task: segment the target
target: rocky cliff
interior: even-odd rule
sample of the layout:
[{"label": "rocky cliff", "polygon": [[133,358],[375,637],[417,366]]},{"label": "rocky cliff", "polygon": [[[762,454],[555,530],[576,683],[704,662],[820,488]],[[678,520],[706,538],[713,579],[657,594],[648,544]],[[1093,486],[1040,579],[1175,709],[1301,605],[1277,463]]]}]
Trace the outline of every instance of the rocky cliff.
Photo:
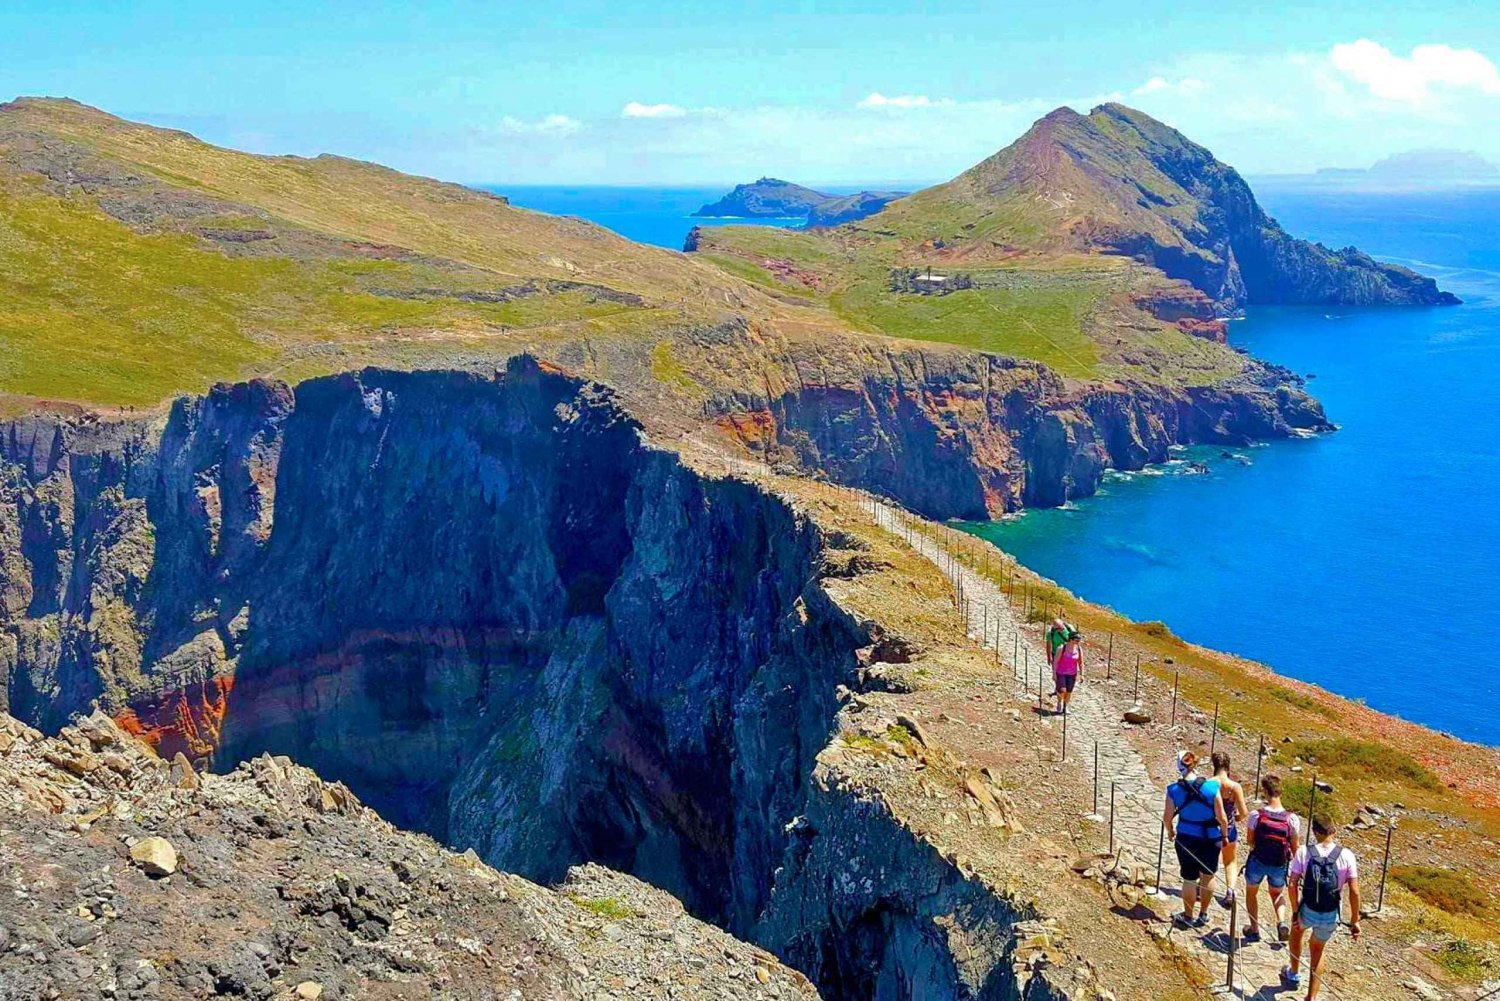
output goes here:
[{"label": "rocky cliff", "polygon": [[[1206,386],[1171,386],[1126,382],[1080,383],[1062,379],[1043,365],[993,355],[893,345],[884,349],[831,343],[826,339],[816,346],[788,339],[773,346],[778,378],[764,378],[756,389],[718,394],[704,404],[714,425],[757,457],[893,497],[912,509],[936,518],[988,518],[1029,506],[1054,506],[1095,492],[1107,468],[1133,470],[1167,459],[1173,444],[1236,444],[1332,429],[1319,404],[1304,392],[1301,378],[1279,367],[1254,363],[1241,378]],[[731,343],[745,335],[737,327],[697,333],[703,351],[732,357]]]},{"label": "rocky cliff", "polygon": [[[790,504],[745,481],[707,479],[650,445],[608,393],[520,357],[500,376],[369,371],[288,386],[255,382],[180,401],[162,423],[28,418],[5,427],[0,532],[0,678],[9,712],[50,731],[96,703],[167,757],[180,752],[221,770],[264,753],[288,755],[347,785],[385,816],[531,879],[559,881],[572,865],[596,861],[641,877],[679,897],[694,914],[778,950],[836,999],[859,997],[874,982],[890,997],[1054,997],[1041,981],[1025,989],[1007,960],[1020,910],[971,884],[891,817],[877,796],[853,794],[814,774],[836,727],[839,685],[859,685],[857,650],[871,643],[870,626],[844,611],[821,587],[827,542]],[[984,928],[985,951],[960,958],[930,920],[962,899]],[[823,888],[827,873],[852,868],[885,874],[879,882],[830,897]],[[824,832],[811,858],[800,830]]]},{"label": "rocky cliff", "polygon": [[804,977],[766,953],[688,916],[670,895],[593,864],[574,868],[558,889],[544,888],[387,823],[342,785],[327,782],[283,757],[260,756],[223,775],[195,773],[184,761],[167,762],[108,718],[94,714],[50,738],[0,714],[0,817],[6,828],[7,893],[0,900],[0,999],[186,1001],[214,997],[340,1001],[415,998],[592,1001],[602,993],[650,1001],[685,997],[815,999],[818,993]]}]

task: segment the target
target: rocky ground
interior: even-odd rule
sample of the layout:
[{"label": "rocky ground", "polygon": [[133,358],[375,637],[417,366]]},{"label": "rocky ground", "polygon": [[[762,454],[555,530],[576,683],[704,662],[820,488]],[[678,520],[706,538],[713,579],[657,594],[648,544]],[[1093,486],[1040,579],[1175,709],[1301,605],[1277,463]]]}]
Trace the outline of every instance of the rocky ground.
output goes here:
[{"label": "rocky ground", "polygon": [[390,999],[813,999],[818,995],[805,979],[768,954],[687,916],[676,899],[626,876],[592,865],[574,868],[562,886],[548,890],[389,825],[339,784],[330,784],[284,758],[258,757],[226,775],[196,774],[184,759],[164,761],[105,717],[95,714],[49,738],[4,715],[0,720],[0,1000],[201,998]]}]

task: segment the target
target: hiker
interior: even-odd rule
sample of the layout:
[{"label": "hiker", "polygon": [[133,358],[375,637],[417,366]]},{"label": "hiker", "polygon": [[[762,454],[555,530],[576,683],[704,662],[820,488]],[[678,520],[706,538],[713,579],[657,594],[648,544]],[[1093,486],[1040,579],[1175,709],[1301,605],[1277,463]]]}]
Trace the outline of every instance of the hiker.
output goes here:
[{"label": "hiker", "polygon": [[1177,755],[1177,768],[1181,778],[1167,788],[1162,821],[1169,839],[1173,841],[1183,882],[1182,890],[1183,912],[1176,917],[1177,926],[1203,928],[1207,923],[1207,910],[1212,900],[1212,884],[1220,859],[1220,844],[1228,822],[1218,779],[1199,776],[1195,770],[1199,760],[1194,752],[1185,749]]},{"label": "hiker", "polygon": [[1056,711],[1065,714],[1082,668],[1083,657],[1081,644],[1082,636],[1077,630],[1071,630],[1064,644],[1055,655],[1053,666],[1054,671]]},{"label": "hiker", "polygon": [[1259,941],[1258,891],[1262,882],[1267,883],[1279,941],[1286,942],[1289,937],[1288,915],[1283,908],[1290,861],[1295,857],[1301,841],[1300,821],[1297,815],[1284,807],[1281,801],[1282,783],[1279,776],[1270,773],[1261,779],[1261,789],[1265,804],[1250,813],[1247,824],[1247,849],[1249,855],[1245,868],[1249,925],[1244,937],[1246,944]]},{"label": "hiker", "polygon": [[1066,642],[1068,635],[1074,631],[1074,628],[1059,615],[1053,618],[1044,635],[1047,653],[1048,667],[1055,667],[1056,656]]},{"label": "hiker", "polygon": [[1310,934],[1310,973],[1307,1000],[1316,1001],[1321,987],[1325,948],[1338,926],[1343,890],[1348,888],[1352,935],[1358,940],[1361,933],[1357,859],[1352,851],[1336,842],[1334,826],[1326,816],[1316,815],[1311,818],[1311,830],[1317,844],[1304,844],[1298,849],[1290,865],[1288,885],[1293,918],[1291,929],[1290,964],[1282,973],[1283,986],[1291,990],[1300,985],[1301,948],[1304,932]]},{"label": "hiker", "polygon": [[1228,821],[1225,831],[1226,836],[1221,850],[1228,888],[1225,906],[1233,899],[1237,878],[1237,851],[1239,823],[1249,816],[1243,786],[1229,775],[1230,757],[1226,751],[1216,750],[1210,755],[1215,778],[1219,781]]}]

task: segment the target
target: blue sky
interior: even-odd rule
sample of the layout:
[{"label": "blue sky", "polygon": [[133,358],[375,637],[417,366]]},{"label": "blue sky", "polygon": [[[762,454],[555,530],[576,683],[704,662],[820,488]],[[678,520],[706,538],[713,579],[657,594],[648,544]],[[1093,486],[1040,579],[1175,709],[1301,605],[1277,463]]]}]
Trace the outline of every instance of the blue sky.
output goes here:
[{"label": "blue sky", "polygon": [[797,3],[492,2],[219,4],[52,2],[0,7],[0,95],[67,95],[124,116],[187,129],[211,141],[260,152],[311,154],[328,150],[461,181],[512,183],[719,183],[772,174],[812,183],[943,179],[1002,147],[1053,106],[1122,100],[1169,121],[1247,173],[1298,172],[1325,166],[1364,166],[1389,153],[1420,147],[1466,148],[1500,161],[1500,7],[1469,2],[1263,3],[1248,13],[1223,4],[1131,3]]}]

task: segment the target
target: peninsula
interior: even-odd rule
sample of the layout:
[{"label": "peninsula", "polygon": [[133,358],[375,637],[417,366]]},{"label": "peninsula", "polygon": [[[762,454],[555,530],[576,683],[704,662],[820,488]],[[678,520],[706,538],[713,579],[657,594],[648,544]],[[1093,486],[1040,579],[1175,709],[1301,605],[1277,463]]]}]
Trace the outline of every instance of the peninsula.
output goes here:
[{"label": "peninsula", "polygon": [[[1224,975],[1211,938],[1168,933],[1166,901],[1152,896],[1162,783],[1177,745],[1210,746],[1286,775],[1288,802],[1335,813],[1365,864],[1395,827],[1387,913],[1369,921],[1339,995],[1388,1001],[1464,985],[1496,938],[1497,756],[1090,605],[943,523],[1088,495],[1109,468],[1140,469],[1184,443],[1235,444],[1333,429],[1297,375],[1232,349],[1223,319],[1248,302],[1438,305],[1453,298],[1416,273],[1295,239],[1265,217],[1236,173],[1171,129],[1123,106],[1051,113],[1015,144],[959,177],[827,230],[705,227],[692,254],[638,246],[590,223],[525,211],[487,194],[341,157],[251,156],[60,99],[0,105],[0,712],[0,799],[13,892],[0,899],[0,981],[37,998],[412,997],[493,990],[530,997],[1188,1001]],[[1056,612],[1085,627],[1088,659],[1120,682],[1083,685],[1069,729],[1034,711],[1043,619]],[[1118,792],[1113,829],[1094,819],[1087,750],[1095,740]],[[1258,991],[1280,970],[1271,946],[1241,953],[1240,974]]]}]

